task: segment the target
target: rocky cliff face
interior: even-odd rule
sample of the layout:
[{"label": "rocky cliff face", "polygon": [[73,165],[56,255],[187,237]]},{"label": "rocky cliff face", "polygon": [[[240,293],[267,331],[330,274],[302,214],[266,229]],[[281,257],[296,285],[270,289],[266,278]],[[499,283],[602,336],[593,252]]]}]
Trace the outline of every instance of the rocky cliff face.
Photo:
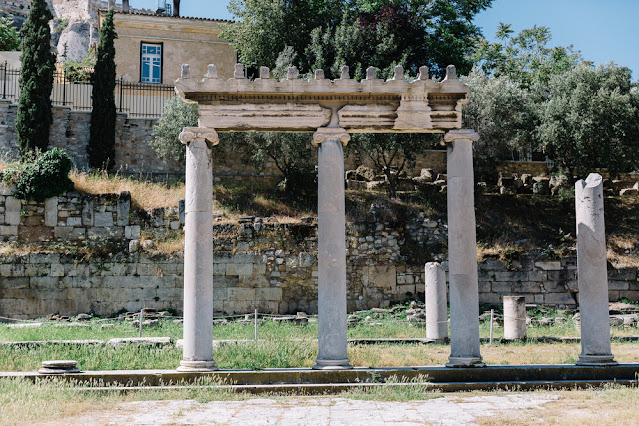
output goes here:
[{"label": "rocky cliff face", "polygon": [[[47,0],[54,17],[50,24],[52,36],[52,48],[56,50],[59,60],[63,62],[71,60],[80,61],[84,58],[92,44],[97,42],[99,37],[97,22],[97,11],[108,7],[108,2],[97,0]],[[0,16],[12,15],[15,22],[21,27],[25,20],[30,9],[31,0],[0,0]],[[131,12],[151,13],[151,11],[142,9],[131,9]],[[116,4],[116,10],[121,10],[121,4]]]}]

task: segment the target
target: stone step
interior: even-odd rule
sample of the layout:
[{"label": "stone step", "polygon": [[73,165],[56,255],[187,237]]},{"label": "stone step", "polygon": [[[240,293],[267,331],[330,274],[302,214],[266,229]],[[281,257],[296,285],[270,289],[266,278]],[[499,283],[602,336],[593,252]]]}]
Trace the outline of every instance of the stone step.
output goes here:
[{"label": "stone step", "polygon": [[358,389],[391,388],[419,386],[426,392],[459,392],[466,391],[517,390],[551,389],[555,390],[576,389],[591,389],[613,384],[627,386],[637,386],[637,380],[627,379],[629,380],[571,380],[537,381],[483,382],[443,382],[439,383],[425,382],[397,383],[330,383],[308,384],[277,384],[255,385],[221,385],[199,386],[119,386],[97,387],[77,387],[77,391],[114,391],[121,392],[145,390],[165,390],[190,389],[226,389],[236,392],[255,394],[321,395],[339,394],[351,390]]},{"label": "stone step", "polygon": [[[441,366],[371,368],[355,368],[347,370],[314,370],[306,368],[251,370],[221,370],[205,373],[179,372],[175,370],[128,370],[88,371],[63,375],[63,379],[72,380],[78,383],[99,382],[107,386],[165,386],[172,383],[189,384],[206,377],[221,384],[231,383],[236,386],[258,386],[279,385],[285,387],[295,387],[301,385],[325,385],[329,386],[383,383],[427,383],[431,385],[441,384],[455,390],[464,389],[472,389],[473,384],[478,387],[507,385],[511,387],[517,384],[529,383],[601,383],[627,381],[637,382],[639,363],[608,366],[580,366],[572,364],[554,365],[513,365],[509,366],[493,365],[482,368],[449,368]],[[20,377],[34,381],[47,376],[34,372],[1,372],[0,377]],[[451,383],[457,383],[459,387],[455,388]]]}]

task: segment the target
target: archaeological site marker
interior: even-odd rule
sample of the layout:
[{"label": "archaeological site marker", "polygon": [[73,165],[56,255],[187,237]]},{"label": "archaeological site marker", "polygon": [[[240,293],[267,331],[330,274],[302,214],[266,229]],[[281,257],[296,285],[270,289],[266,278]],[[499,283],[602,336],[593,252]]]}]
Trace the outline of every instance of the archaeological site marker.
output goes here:
[{"label": "archaeological site marker", "polygon": [[233,80],[218,79],[215,65],[209,65],[206,78],[191,78],[188,65],[182,66],[182,77],[176,81],[176,91],[185,101],[198,103],[199,110],[199,127],[186,127],[179,137],[187,149],[184,281],[184,352],[179,371],[208,371],[216,369],[212,354],[213,274],[212,197],[212,146],[219,142],[218,132],[274,131],[293,132],[313,132],[312,142],[318,149],[318,295],[319,349],[315,369],[340,369],[351,368],[347,353],[346,262],[343,147],[350,141],[350,133],[446,133],[444,140],[448,146],[448,172],[449,274],[451,309],[451,352],[448,367],[483,366],[479,352],[478,285],[476,254],[472,142],[478,139],[476,132],[461,129],[461,106],[469,100],[469,88],[457,79],[455,67],[449,65],[445,80],[439,83],[428,78],[428,68],[422,67],[416,81],[407,82],[402,66],[396,67],[394,78],[387,81],[377,79],[375,67],[368,68],[365,80],[359,82],[350,78],[348,67],[343,67],[341,79],[327,80],[322,70],[315,70],[315,79],[300,79],[296,68],[290,67],[286,78],[279,81],[270,78],[268,68],[261,67],[260,78],[253,81],[245,79],[243,65],[237,64]]}]

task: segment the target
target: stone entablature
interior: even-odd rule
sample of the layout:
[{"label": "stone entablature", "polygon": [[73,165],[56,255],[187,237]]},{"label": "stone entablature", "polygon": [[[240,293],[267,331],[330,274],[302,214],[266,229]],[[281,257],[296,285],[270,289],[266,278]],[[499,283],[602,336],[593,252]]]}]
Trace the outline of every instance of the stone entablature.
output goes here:
[{"label": "stone entablature", "polygon": [[[342,78],[334,80],[325,79],[322,70],[317,70],[314,79],[299,79],[295,67],[290,68],[286,79],[278,80],[269,78],[269,69],[262,66],[259,78],[252,81],[245,78],[243,66],[238,64],[235,71],[235,77],[227,80],[218,78],[217,68],[211,64],[205,79],[191,78],[189,65],[183,65],[182,77],[176,81],[176,91],[184,100],[199,103],[199,126],[203,128],[213,128],[219,131],[315,131],[322,127],[340,127],[351,133],[392,132],[429,133],[461,128],[461,107],[469,98],[469,87],[457,80],[454,66],[448,66],[446,79],[438,83],[428,78],[428,69],[421,66],[419,75],[413,83],[404,79],[404,69],[400,66],[396,67],[394,79],[386,81],[375,78],[375,68],[369,68],[366,79],[359,82],[350,78],[348,74],[348,67],[343,67]],[[332,110],[337,110],[338,123],[331,123]]]}]

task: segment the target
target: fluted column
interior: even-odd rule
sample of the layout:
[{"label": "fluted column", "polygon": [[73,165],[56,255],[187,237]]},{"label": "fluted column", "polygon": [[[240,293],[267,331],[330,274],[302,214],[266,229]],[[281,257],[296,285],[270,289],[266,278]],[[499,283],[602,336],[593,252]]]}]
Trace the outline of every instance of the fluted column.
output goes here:
[{"label": "fluted column", "polygon": [[451,340],[451,353],[447,367],[476,367],[485,366],[480,355],[478,285],[476,242],[476,226],[474,206],[474,185],[472,143],[478,140],[478,134],[471,130],[452,130],[445,135],[444,140],[447,144],[448,243],[450,315]]},{"label": "fluted column", "polygon": [[351,137],[343,128],[321,128],[313,135],[313,144],[319,146],[318,155],[318,327],[318,355],[314,369],[343,369],[352,368],[347,355],[346,247],[345,242],[344,158],[343,149]]},{"label": "fluted column", "polygon": [[212,227],[213,223],[212,168],[212,157],[211,148],[220,141],[215,130],[186,127],[178,138],[186,145],[186,177],[185,222],[184,277],[184,288],[183,359],[180,364],[179,371],[208,371],[217,369],[212,355],[213,303],[213,240]]},{"label": "fluted column", "polygon": [[612,365],[617,364],[611,352],[607,266],[607,256],[605,232],[603,189],[602,177],[598,174],[590,173],[586,180],[579,180],[575,185],[576,218],[577,238],[577,263],[580,317],[581,321],[581,343],[582,351],[576,364],[581,365]]}]

